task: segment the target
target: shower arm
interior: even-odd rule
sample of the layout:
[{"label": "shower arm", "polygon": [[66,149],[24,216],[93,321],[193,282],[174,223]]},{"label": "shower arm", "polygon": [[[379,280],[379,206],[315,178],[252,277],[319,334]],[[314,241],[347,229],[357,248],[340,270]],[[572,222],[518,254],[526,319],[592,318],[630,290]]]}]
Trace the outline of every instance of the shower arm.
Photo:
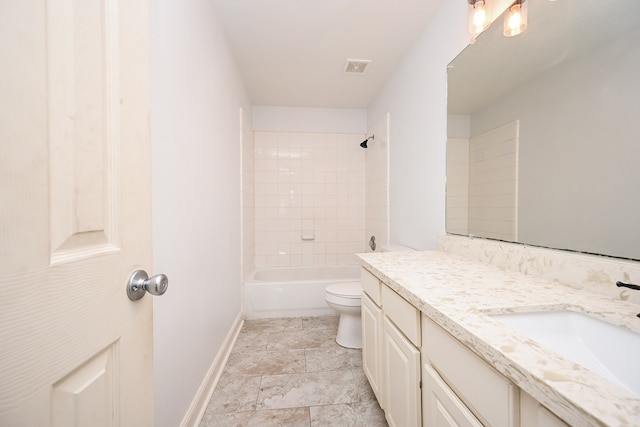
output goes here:
[{"label": "shower arm", "polygon": [[368,137],[362,142],[360,144],[361,147],[366,149],[367,148],[367,142],[374,139],[374,135],[370,135],[372,136]]}]

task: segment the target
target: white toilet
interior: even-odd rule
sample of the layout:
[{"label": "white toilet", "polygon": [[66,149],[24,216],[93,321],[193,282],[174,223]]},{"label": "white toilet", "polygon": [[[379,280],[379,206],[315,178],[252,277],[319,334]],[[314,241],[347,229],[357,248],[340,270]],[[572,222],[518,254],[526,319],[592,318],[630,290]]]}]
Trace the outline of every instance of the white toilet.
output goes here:
[{"label": "white toilet", "polygon": [[[361,295],[362,291],[361,284],[358,280],[358,282],[342,282],[329,285],[325,289],[325,298],[328,305],[340,314],[336,343],[343,347],[358,349],[362,348],[361,304]],[[380,245],[377,252],[404,251],[412,251],[413,249],[397,245]]]},{"label": "white toilet", "polygon": [[348,282],[336,283],[329,285],[325,288],[325,298],[328,305],[332,308],[340,313],[339,324],[336,338],[336,342],[343,347],[359,349],[362,347],[361,320],[361,294],[362,290],[360,282]]}]

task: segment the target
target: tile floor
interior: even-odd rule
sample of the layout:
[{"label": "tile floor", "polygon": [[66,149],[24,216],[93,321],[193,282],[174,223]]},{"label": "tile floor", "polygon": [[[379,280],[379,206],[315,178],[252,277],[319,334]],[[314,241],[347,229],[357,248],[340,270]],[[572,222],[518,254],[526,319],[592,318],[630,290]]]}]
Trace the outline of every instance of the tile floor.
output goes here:
[{"label": "tile floor", "polygon": [[355,426],[387,426],[383,413],[379,406],[363,372],[361,350],[346,349],[337,345],[335,339],[338,318],[333,316],[321,317],[283,318],[245,321],[222,375],[199,427],[238,426]]}]

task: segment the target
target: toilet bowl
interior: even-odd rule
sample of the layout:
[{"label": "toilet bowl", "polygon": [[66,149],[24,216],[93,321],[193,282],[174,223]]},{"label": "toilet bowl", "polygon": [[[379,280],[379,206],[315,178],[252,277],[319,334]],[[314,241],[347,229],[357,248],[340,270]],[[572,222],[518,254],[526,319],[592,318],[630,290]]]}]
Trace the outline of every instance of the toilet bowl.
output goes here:
[{"label": "toilet bowl", "polygon": [[[336,338],[336,342],[343,347],[358,349],[362,348],[361,304],[361,294],[362,290],[360,282],[345,282],[332,284],[325,288],[325,298],[328,305],[340,314],[338,330]],[[380,245],[377,252],[410,251],[414,250],[404,246],[396,245]]]},{"label": "toilet bowl", "polygon": [[361,286],[360,282],[345,282],[328,285],[325,289],[325,298],[328,305],[340,314],[336,343],[343,347],[358,349],[362,348],[361,317]]}]

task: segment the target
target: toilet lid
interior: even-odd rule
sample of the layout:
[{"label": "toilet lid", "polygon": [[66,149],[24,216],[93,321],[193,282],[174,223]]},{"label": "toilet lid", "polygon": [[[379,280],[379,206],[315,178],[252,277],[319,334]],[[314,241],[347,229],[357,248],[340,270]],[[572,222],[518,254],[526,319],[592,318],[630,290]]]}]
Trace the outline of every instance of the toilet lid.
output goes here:
[{"label": "toilet lid", "polygon": [[325,288],[326,292],[331,294],[345,298],[361,298],[361,287],[360,282],[342,282],[340,283],[335,283],[330,285]]}]

